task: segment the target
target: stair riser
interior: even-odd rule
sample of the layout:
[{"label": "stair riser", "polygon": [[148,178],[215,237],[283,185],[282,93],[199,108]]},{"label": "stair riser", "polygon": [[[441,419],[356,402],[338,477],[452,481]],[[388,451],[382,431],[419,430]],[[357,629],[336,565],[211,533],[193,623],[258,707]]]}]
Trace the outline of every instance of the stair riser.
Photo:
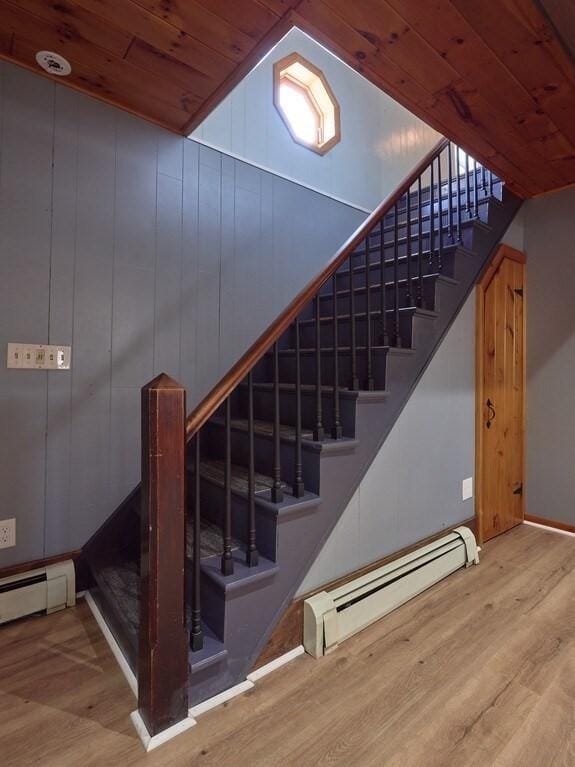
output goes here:
[{"label": "stair riser", "polygon": [[[385,351],[379,349],[372,352],[373,377],[376,389],[385,389]],[[339,385],[345,387],[349,386],[351,382],[351,354],[347,351],[340,350],[338,357]],[[334,371],[333,352],[325,350],[321,355],[322,373],[322,385],[334,385]],[[312,354],[303,354],[301,358],[301,380],[303,384],[313,384],[315,380],[315,360]],[[287,383],[295,383],[295,360],[293,356],[280,356],[280,381]],[[357,350],[356,354],[357,360],[357,371],[361,388],[365,387],[367,380],[367,355],[365,350]]]},{"label": "stair riser", "polygon": [[[490,199],[495,199],[499,199],[497,190],[494,190],[494,196],[490,198],[488,190],[484,191],[480,184],[478,190],[479,217],[483,220],[487,221]],[[473,211],[475,202],[474,191],[472,182],[469,196],[470,210],[467,206],[467,192],[464,182],[461,188],[461,218],[463,223],[470,218],[470,211]],[[411,196],[411,203],[410,210],[412,219],[417,218],[419,213],[418,195],[414,192]],[[422,192],[422,216],[427,219],[430,211],[429,198],[429,192]],[[445,190],[441,202],[444,222],[449,221],[449,200]],[[455,189],[452,195],[452,217],[453,225],[457,226],[457,194]],[[406,220],[405,196],[398,205],[399,221],[404,224]],[[385,218],[385,228],[394,227],[394,214],[392,210]],[[434,202],[435,221],[437,222],[439,203],[436,190]]]},{"label": "stair riser", "polygon": [[[408,298],[407,291],[407,283],[401,283],[398,287],[398,298],[399,308],[411,307],[415,305],[419,281],[412,280],[412,291],[413,295]],[[435,309],[435,285],[436,277],[431,277],[423,281],[423,308],[433,310]],[[362,313],[366,311],[367,298],[366,291],[362,288],[355,291],[354,299],[355,313]],[[348,292],[338,295],[337,308],[338,316],[345,316],[350,314],[350,296]],[[332,318],[334,301],[331,296],[326,296],[321,299],[320,308],[320,317],[325,318]],[[381,292],[378,285],[376,288],[370,288],[370,308],[372,312],[379,312],[381,307]],[[385,294],[386,309],[390,311],[394,306],[395,299],[393,286],[387,286]],[[293,347],[294,332],[292,328],[292,339],[285,339],[290,341],[289,349]]]},{"label": "stair riser", "polygon": [[[412,341],[412,312],[401,312],[399,330],[403,347],[410,348]],[[338,337],[340,346],[346,347],[351,345],[351,320],[347,317],[338,321]],[[301,326],[300,331],[300,343],[302,348],[315,348],[315,324]],[[367,323],[365,317],[356,318],[355,323],[356,346],[367,346]],[[381,315],[377,313],[371,317],[371,336],[372,344],[382,342],[382,324]],[[329,348],[333,345],[333,321],[321,322],[321,346]],[[393,312],[388,310],[386,314],[386,328],[390,339],[395,339],[395,317]],[[290,348],[294,348],[293,340]]]},{"label": "stair riser", "polygon": [[[273,458],[272,439],[254,433],[254,455],[256,472],[269,476],[273,474]],[[225,431],[223,425],[215,423],[209,423],[204,430],[203,434],[204,446],[212,457],[221,459],[225,458]],[[304,465],[303,478],[306,489],[315,493],[319,493],[319,453],[305,449],[303,459]],[[280,440],[280,457],[281,477],[282,481],[289,485],[293,484],[294,476],[295,443],[290,441]],[[249,463],[249,448],[247,432],[235,429],[231,429],[232,463],[247,467]]]},{"label": "stair riser", "polygon": [[[416,285],[419,277],[419,262],[417,257],[412,255],[410,274],[408,275],[408,263],[406,257],[398,262],[397,272],[400,281],[406,281],[409,276]],[[361,266],[359,258],[353,273],[353,283],[357,291],[365,289],[366,281],[365,259],[361,257]],[[381,279],[379,260],[372,253],[369,273],[369,283],[371,287],[379,290]],[[430,262],[428,253],[423,256],[421,266],[424,280],[431,275],[437,274],[439,270],[439,263],[436,254]],[[457,248],[450,248],[443,252],[441,273],[445,276],[453,277],[454,254]],[[350,284],[350,278],[349,269],[337,273],[337,290],[349,290]],[[392,264],[387,264],[385,282],[389,285],[388,290],[392,290],[391,284],[394,280],[394,269]],[[333,290],[333,283],[329,282],[321,290],[322,298],[331,297]]]},{"label": "stair riser", "polygon": [[[254,398],[254,410],[256,418],[267,421],[273,421],[274,413],[274,396],[272,390],[260,390]],[[340,401],[340,415],[344,436],[354,437],[354,430],[356,406],[355,400],[341,396]],[[313,429],[316,423],[316,402],[315,393],[310,391],[302,391],[301,403],[302,411],[302,427]],[[281,422],[287,425],[295,425],[296,417],[296,408],[295,393],[282,391],[280,398],[280,406]],[[333,425],[333,394],[325,392],[322,396],[322,421],[325,431],[329,434]],[[247,413],[247,392],[243,391],[242,396],[241,416],[246,417]]]}]

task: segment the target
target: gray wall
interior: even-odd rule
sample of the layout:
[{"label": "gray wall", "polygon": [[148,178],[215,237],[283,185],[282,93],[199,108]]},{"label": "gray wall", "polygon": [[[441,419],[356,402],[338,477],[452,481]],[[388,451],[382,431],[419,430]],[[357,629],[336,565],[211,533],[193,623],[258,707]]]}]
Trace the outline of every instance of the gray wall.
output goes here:
[{"label": "gray wall", "polygon": [[474,499],[462,500],[462,480],[474,475],[475,453],[475,293],[472,293],[444,339],[359,487],[299,589],[300,595],[433,534],[474,516]]},{"label": "gray wall", "polygon": [[[294,27],[260,63],[206,119],[192,135],[202,141],[337,197],[371,210],[396,186],[439,139],[439,134],[300,30]],[[273,62],[295,51],[299,52],[323,71],[341,105],[342,141],[322,157],[294,142],[273,104]]]},{"label": "gray wall", "polygon": [[574,292],[575,264],[575,188],[528,201],[524,209],[524,237],[527,260],[527,444],[526,491],[527,513],[575,526],[575,305]]},{"label": "gray wall", "polygon": [[12,65],[0,62],[0,348],[5,355],[7,341],[73,344],[71,372],[16,371],[0,365],[0,519],[17,518],[17,547],[0,551],[0,567],[80,547],[139,480],[139,388],[162,370],[181,380],[187,386],[189,410],[201,398],[364,218],[363,213],[154,126]]}]

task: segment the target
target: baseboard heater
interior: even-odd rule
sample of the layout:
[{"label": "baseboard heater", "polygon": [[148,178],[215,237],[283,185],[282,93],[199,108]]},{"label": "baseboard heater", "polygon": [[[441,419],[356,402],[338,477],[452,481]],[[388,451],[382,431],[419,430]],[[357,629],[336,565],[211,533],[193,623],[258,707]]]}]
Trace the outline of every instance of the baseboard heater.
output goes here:
[{"label": "baseboard heater", "polygon": [[0,624],[35,613],[42,612],[51,613],[74,605],[76,597],[75,592],[75,570],[72,560],[59,563],[5,578],[0,580]]},{"label": "baseboard heater", "polygon": [[304,601],[304,648],[311,656],[320,657],[336,648],[339,643],[360,631],[460,568],[479,563],[479,552],[473,532],[465,527],[458,527],[450,533],[331,592],[321,592]]}]

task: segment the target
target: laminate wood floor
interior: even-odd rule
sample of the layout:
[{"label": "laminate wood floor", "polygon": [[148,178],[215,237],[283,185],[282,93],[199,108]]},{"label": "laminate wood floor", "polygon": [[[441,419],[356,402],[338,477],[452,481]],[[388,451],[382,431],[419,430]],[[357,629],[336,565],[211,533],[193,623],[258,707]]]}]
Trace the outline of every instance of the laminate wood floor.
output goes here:
[{"label": "laminate wood floor", "polygon": [[89,767],[146,765],[150,767],[355,767],[466,766],[575,767],[575,538],[524,525],[486,544],[480,565],[457,573],[349,641],[331,655],[317,662],[306,655],[257,683],[255,689],[200,717],[195,728],[146,756],[128,718],[136,703],[85,603],[76,608],[50,616],[24,620],[0,629],[0,766],[5,767]]}]

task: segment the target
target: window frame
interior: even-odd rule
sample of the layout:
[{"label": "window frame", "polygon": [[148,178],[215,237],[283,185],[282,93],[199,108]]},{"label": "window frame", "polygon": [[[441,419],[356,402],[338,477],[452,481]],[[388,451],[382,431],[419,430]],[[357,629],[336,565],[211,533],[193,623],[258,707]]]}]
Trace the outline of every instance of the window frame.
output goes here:
[{"label": "window frame", "polygon": [[[340,106],[330,85],[321,70],[298,53],[294,52],[274,63],[274,86],[273,90],[274,104],[283,122],[286,126],[294,142],[320,155],[324,155],[341,141],[341,125]],[[295,133],[288,116],[281,104],[280,95],[280,88],[285,81],[289,81],[290,87],[300,90],[317,116],[319,138],[316,143],[307,142]],[[325,113],[318,104],[310,88],[303,83],[286,70],[296,63],[301,65],[316,76],[325,90],[334,110],[334,134],[328,141],[322,141],[324,131]]]}]

